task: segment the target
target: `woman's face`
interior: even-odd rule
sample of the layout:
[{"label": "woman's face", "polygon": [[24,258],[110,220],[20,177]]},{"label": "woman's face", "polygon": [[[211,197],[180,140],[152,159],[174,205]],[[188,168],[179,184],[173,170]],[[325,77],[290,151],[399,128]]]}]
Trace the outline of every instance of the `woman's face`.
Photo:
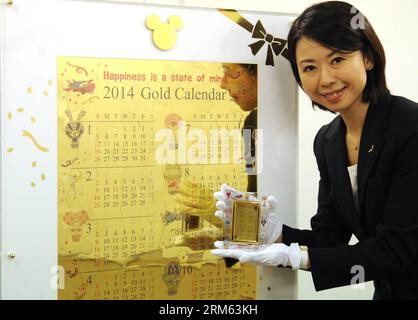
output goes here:
[{"label": "woman's face", "polygon": [[224,70],[224,76],[223,80],[221,84],[221,88],[227,90],[232,99],[238,104],[243,111],[250,111],[257,107],[257,77],[249,72],[245,67],[238,64],[230,63],[226,63],[222,65]]},{"label": "woman's face", "polygon": [[303,89],[309,96],[314,101],[324,106],[332,111],[342,113],[349,111],[352,106],[356,106],[362,103],[362,98],[367,79],[366,70],[373,67],[372,62],[364,56],[360,50],[351,53],[337,52],[318,43],[306,37],[302,37],[298,42],[296,46],[296,59],[299,73]]}]

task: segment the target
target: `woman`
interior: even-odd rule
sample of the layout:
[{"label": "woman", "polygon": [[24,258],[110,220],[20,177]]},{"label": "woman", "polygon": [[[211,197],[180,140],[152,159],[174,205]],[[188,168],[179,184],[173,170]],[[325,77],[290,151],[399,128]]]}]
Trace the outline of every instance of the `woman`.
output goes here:
[{"label": "woman", "polygon": [[[247,112],[242,129],[244,137],[244,154],[245,168],[247,175],[247,191],[256,192],[257,183],[257,179],[255,163],[255,131],[257,127],[257,64],[222,63],[224,75],[221,84],[221,88],[227,91],[230,97],[242,111]],[[177,246],[185,246],[195,250],[206,250],[212,247],[213,238],[207,235],[213,233],[213,227],[212,220],[216,220],[211,213],[214,208],[213,201],[201,195],[207,193],[202,189],[200,195],[193,191],[198,187],[190,181],[184,176],[173,194],[173,198],[178,205],[176,211],[184,216],[186,230],[189,230],[189,226],[193,224],[195,226],[192,231],[187,231],[169,240]],[[224,259],[228,268],[237,262],[233,259]],[[198,226],[206,225],[205,220],[211,224],[209,228],[202,227],[197,230]],[[219,221],[215,221],[217,227]]]},{"label": "woman", "polygon": [[258,104],[257,85],[257,64],[251,64],[223,63],[224,75],[223,80],[221,84],[221,88],[227,90],[230,96],[243,111],[249,112],[244,121],[243,132],[245,138],[245,130],[248,130],[249,141],[244,142],[244,155],[245,167],[248,179],[247,191],[256,192],[257,190],[257,179],[255,163],[255,132],[257,128],[257,108]]},{"label": "woman", "polygon": [[[320,175],[317,213],[311,220],[312,230],[300,230],[292,228],[272,219],[262,231],[269,244],[265,249],[256,251],[236,249],[223,249],[223,242],[215,242],[214,254],[224,257],[232,257],[244,262],[274,266],[290,266],[294,269],[305,268],[311,271],[316,291],[355,283],[359,280],[367,281],[374,280],[375,288],[374,299],[418,299],[418,104],[402,97],[391,95],[386,87],[384,50],[370,23],[364,17],[364,28],[352,28],[352,6],[344,2],[332,1],[314,5],[303,12],[294,22],[288,35],[288,46],[292,70],[299,85],[319,108],[339,114],[333,121],[320,129],[315,138],[314,149]],[[218,199],[216,216],[222,218],[226,209],[224,201],[228,196],[234,198],[237,192],[224,184],[214,196]],[[272,216],[276,216],[274,202],[268,202],[267,208]],[[356,245],[347,245],[353,233],[359,241]],[[360,270],[364,278],[357,276],[353,270]],[[307,246],[307,251],[301,250],[301,246]]]}]

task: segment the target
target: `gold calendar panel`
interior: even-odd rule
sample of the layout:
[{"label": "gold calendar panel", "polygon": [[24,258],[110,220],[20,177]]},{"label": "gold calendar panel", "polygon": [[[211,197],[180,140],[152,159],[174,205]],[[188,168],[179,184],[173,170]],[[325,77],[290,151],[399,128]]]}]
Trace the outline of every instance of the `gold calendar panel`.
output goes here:
[{"label": "gold calendar panel", "polygon": [[[210,63],[115,59],[67,57],[58,57],[58,195],[58,249],[59,263],[65,269],[65,287],[59,290],[59,299],[255,299],[256,276],[254,268],[237,266],[226,270],[223,261],[210,254],[214,241],[223,238],[221,221],[214,217],[215,201],[212,194],[225,182],[242,190],[246,189],[247,179],[242,158],[242,127],[246,115],[221,87],[222,63]],[[225,130],[235,141],[224,145],[221,135],[212,138],[212,134]],[[229,163],[216,162],[215,153],[229,155]]]},{"label": "gold calendar panel", "polygon": [[252,266],[245,266],[238,268],[226,269],[223,263],[206,264],[200,269],[195,268],[191,265],[181,264],[176,261],[169,261],[164,264],[141,267],[120,268],[109,263],[109,271],[96,271],[92,265],[90,272],[80,272],[78,267],[82,264],[89,264],[89,261],[82,261],[75,257],[69,256],[61,259],[61,263],[67,271],[65,277],[65,283],[71,283],[71,288],[59,291],[59,298],[68,300],[93,299],[107,300],[164,299],[235,299],[254,299],[256,292],[256,287],[254,279],[256,275],[256,269]]}]

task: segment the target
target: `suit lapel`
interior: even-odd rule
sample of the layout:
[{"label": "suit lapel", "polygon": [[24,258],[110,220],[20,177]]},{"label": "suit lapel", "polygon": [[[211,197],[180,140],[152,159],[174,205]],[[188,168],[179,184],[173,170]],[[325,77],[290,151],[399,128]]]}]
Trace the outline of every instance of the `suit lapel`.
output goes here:
[{"label": "suit lapel", "polygon": [[347,168],[348,163],[348,159],[345,139],[346,129],[345,125],[341,117],[337,117],[335,121],[330,128],[326,136],[329,142],[325,147],[325,155],[330,177],[335,186],[335,191],[334,195],[340,204],[341,208],[344,212],[346,217],[351,223],[354,232],[359,239],[366,237],[367,232],[363,221],[365,193],[368,179],[383,147],[384,143],[384,138],[383,134],[388,122],[391,98],[390,94],[385,94],[374,104],[370,104],[366,117],[361,138],[358,163],[358,184],[359,206],[360,212],[356,214],[350,180]]},{"label": "suit lapel", "polygon": [[376,104],[370,104],[366,117],[361,138],[358,162],[358,187],[361,217],[364,215],[364,209],[365,191],[367,186],[367,182],[373,168],[378,160],[385,141],[383,134],[384,130],[387,126],[389,115],[389,111],[391,98],[390,95],[386,95],[381,97]]},{"label": "suit lapel", "polygon": [[353,230],[357,237],[361,237],[366,234],[358,213],[356,213],[349,175],[347,168],[348,160],[345,139],[345,135],[346,131],[345,126],[341,117],[338,117],[328,132],[327,137],[329,139],[329,143],[325,147],[325,155],[329,172],[330,178],[333,182],[335,191],[334,196],[340,204],[340,208],[344,211],[345,216],[351,223]]}]

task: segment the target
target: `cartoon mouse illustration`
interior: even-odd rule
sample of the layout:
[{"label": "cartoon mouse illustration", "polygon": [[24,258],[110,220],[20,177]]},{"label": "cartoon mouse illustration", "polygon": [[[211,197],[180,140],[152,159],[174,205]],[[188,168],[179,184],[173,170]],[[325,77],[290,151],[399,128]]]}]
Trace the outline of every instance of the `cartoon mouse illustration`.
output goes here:
[{"label": "cartoon mouse illustration", "polygon": [[152,15],[146,18],[146,25],[148,29],[153,31],[153,39],[154,43],[159,49],[164,50],[168,50],[173,48],[176,42],[177,35],[176,31],[180,30],[183,27],[183,23],[180,17],[176,16],[172,16],[168,18],[168,23],[161,23],[160,19],[158,15]]},{"label": "cartoon mouse illustration", "polygon": [[77,117],[77,121],[74,121],[72,114],[70,110],[65,110],[65,114],[66,114],[69,120],[65,128],[65,132],[67,136],[71,139],[71,144],[72,148],[78,148],[80,138],[84,131],[84,127],[80,120],[86,115],[85,111],[80,111]]}]

